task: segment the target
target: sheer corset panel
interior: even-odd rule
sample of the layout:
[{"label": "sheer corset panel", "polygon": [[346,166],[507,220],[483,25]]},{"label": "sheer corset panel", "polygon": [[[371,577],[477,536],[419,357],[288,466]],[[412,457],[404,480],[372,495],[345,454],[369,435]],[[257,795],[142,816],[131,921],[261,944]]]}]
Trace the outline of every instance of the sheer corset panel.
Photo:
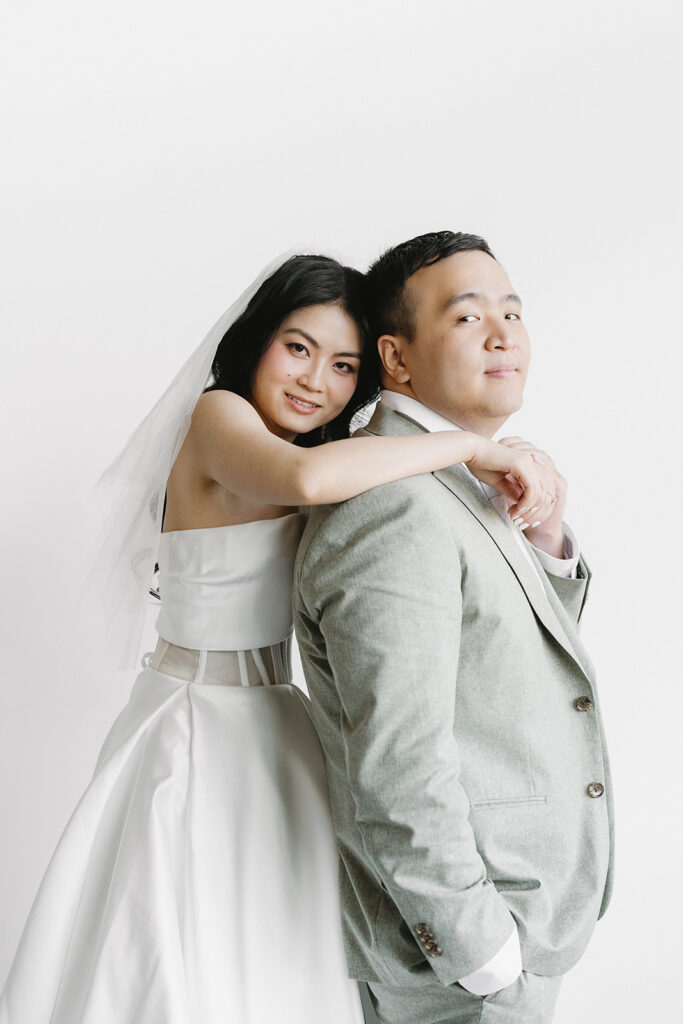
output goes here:
[{"label": "sheer corset panel", "polygon": [[266,686],[287,684],[291,682],[291,636],[280,643],[244,651],[209,651],[183,648],[159,637],[155,652],[145,656],[144,664],[161,673],[189,682],[206,685],[251,686]]}]

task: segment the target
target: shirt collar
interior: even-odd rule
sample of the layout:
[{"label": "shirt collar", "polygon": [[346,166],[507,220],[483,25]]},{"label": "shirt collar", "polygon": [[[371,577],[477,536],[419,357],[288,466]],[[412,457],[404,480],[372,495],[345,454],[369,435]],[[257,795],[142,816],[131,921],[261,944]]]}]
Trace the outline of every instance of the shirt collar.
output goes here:
[{"label": "shirt collar", "polygon": [[407,395],[384,389],[380,397],[384,406],[404,415],[425,428],[428,432],[437,432],[446,430],[463,429],[417,400]]},{"label": "shirt collar", "polygon": [[[406,416],[423,427],[430,432],[436,432],[455,429],[459,430],[463,429],[417,400],[409,396],[389,390],[383,389],[379,398],[384,406]],[[496,497],[502,497],[501,492],[495,488],[485,484],[470,474],[471,478],[479,485],[489,499]],[[468,466],[463,467],[469,474]]]}]

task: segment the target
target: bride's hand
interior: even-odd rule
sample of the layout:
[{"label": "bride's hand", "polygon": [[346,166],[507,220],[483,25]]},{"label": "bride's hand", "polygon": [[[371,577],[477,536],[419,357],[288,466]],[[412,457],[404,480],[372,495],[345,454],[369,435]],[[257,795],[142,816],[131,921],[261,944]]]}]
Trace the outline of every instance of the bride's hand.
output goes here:
[{"label": "bride's hand", "polygon": [[513,518],[521,516],[520,526],[536,526],[549,518],[553,513],[556,498],[553,471],[547,466],[535,460],[529,451],[512,448],[473,434],[474,440],[474,455],[466,464],[469,470],[482,482],[494,487],[505,495],[508,503],[508,514]]}]

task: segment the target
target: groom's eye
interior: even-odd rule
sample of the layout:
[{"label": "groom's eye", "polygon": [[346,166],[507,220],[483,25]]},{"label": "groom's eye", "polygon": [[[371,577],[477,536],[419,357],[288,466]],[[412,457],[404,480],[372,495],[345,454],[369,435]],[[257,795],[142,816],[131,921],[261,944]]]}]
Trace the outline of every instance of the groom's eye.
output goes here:
[{"label": "groom's eye", "polygon": [[459,318],[457,322],[470,322],[474,321],[478,319],[478,317],[472,314],[468,314],[470,315],[465,315]]},{"label": "groom's eye", "polygon": [[516,313],[510,312],[505,315],[507,320],[508,319],[512,319],[517,321],[521,320],[521,316],[520,315]]}]

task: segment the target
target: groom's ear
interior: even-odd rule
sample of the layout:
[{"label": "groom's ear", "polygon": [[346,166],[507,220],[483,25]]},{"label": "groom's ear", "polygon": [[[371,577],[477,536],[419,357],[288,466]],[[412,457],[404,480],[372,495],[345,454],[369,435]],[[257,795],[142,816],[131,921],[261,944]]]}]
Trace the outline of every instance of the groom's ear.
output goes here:
[{"label": "groom's ear", "polygon": [[385,335],[380,336],[377,343],[379,355],[385,372],[395,383],[404,384],[410,381],[410,372],[404,361],[403,355],[405,348],[409,343],[406,338],[401,335]]}]

